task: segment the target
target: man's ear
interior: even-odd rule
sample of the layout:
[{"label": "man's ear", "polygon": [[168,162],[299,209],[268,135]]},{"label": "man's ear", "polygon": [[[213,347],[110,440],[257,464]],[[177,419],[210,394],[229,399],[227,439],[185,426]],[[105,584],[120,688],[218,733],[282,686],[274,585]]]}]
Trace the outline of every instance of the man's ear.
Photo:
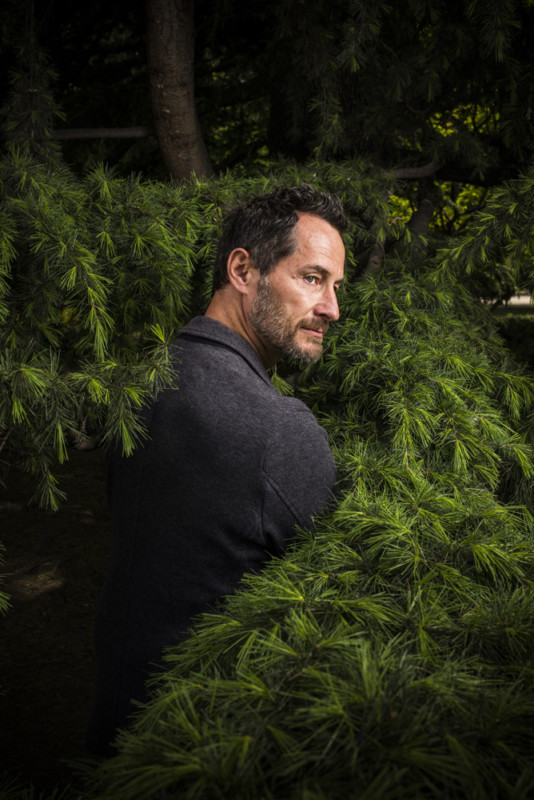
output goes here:
[{"label": "man's ear", "polygon": [[257,269],[253,266],[251,257],[247,250],[243,248],[236,248],[230,254],[227,261],[227,271],[229,282],[242,294],[248,294],[257,277]]}]

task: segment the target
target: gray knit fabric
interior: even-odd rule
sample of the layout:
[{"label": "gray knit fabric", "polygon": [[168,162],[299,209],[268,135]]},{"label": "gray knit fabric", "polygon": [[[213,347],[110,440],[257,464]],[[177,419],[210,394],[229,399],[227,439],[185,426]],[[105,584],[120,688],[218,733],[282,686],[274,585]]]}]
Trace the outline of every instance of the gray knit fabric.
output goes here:
[{"label": "gray knit fabric", "polygon": [[161,665],[161,650],[183,638],[195,615],[213,609],[219,599],[234,591],[244,573],[258,570],[270,555],[281,555],[296,526],[309,527],[312,515],[324,507],[332,495],[336,470],[325,433],[307,407],[299,400],[281,397],[275,390],[256,352],[241,336],[210,317],[197,317],[182,329],[174,348],[178,388],[164,391],[144,415],[151,438],[128,459],[116,453],[110,457],[110,499],[113,533],[110,569],[100,601],[96,623],[97,687],[93,714],[86,742],[93,753],[110,754],[109,744],[118,727],[124,727],[132,710],[131,699],[146,700],[145,679]]}]

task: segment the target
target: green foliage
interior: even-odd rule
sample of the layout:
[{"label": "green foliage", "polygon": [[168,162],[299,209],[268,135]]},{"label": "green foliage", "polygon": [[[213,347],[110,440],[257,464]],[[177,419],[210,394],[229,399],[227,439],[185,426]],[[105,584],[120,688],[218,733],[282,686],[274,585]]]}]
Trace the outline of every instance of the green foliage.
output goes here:
[{"label": "green foliage", "polygon": [[12,777],[3,775],[0,778],[0,800],[83,800],[80,794],[69,787],[56,787],[55,789],[40,791],[27,783],[21,778]]},{"label": "green foliage", "polygon": [[[527,32],[532,25],[532,8],[525,3],[438,2],[424,3],[414,0],[402,4],[361,0],[348,0],[334,3],[316,2],[303,9],[298,0],[270,4],[276,20],[276,37],[270,41],[271,71],[283,71],[286,77],[282,91],[287,98],[287,110],[294,102],[300,137],[307,136],[307,143],[319,147],[322,156],[363,154],[384,167],[436,160],[458,168],[466,181],[484,176],[508,163],[526,163],[534,132],[528,109],[533,65]],[[316,115],[311,120],[307,107],[311,103]]]},{"label": "green foliage", "polygon": [[[529,798],[534,788],[533,740],[534,722],[534,583],[532,414],[534,401],[534,381],[509,361],[490,312],[464,289],[442,251],[419,272],[391,260],[386,271],[363,278],[343,290],[343,321],[333,328],[323,360],[303,374],[295,392],[314,408],[334,445],[339,469],[339,499],[282,559],[273,559],[261,574],[248,577],[217,613],[200,617],[187,643],[168,651],[166,673],[153,679],[154,698],[138,715],[132,731],[119,735],[119,755],[100,768],[91,795],[99,800],[188,798],[295,799],[396,798]],[[360,210],[352,218],[351,235],[358,236]]]},{"label": "green foliage", "polygon": [[[419,244],[431,248],[469,228],[469,220],[478,209],[483,211],[488,191],[529,169],[534,143],[531,88],[534,77],[534,63],[528,33],[534,25],[533,4],[511,2],[474,3],[410,0],[404,4],[363,0],[303,3],[298,0],[275,0],[257,9],[238,0],[216,4],[214,12],[201,3],[197,72],[210,76],[199,85],[199,105],[216,167],[220,150],[220,137],[215,143],[209,130],[223,128],[226,150],[223,163],[250,162],[252,146],[243,148],[243,141],[253,142],[258,153],[258,117],[266,120],[265,140],[269,154],[285,154],[301,161],[313,157],[330,160],[351,159],[358,157],[399,177],[384,188],[384,198],[395,192],[399,217],[407,222],[426,199],[434,208],[429,240]],[[470,280],[482,296],[503,299],[524,285],[514,264],[507,258],[498,261],[486,250],[470,266]],[[234,143],[232,121],[240,116],[228,101],[228,93],[233,94],[241,111],[253,103],[255,112],[248,115],[249,134],[242,130]],[[367,246],[384,249],[386,256],[396,251],[396,239],[378,235]],[[223,70],[224,94],[217,91],[209,64]],[[376,234],[384,232],[377,219]],[[229,111],[231,119],[221,126]]]},{"label": "green foliage", "polygon": [[444,485],[448,482],[454,486],[477,485],[502,494],[502,499],[513,500],[511,491],[521,491],[522,481],[510,481],[508,471],[518,468],[529,471],[528,460],[519,432],[527,424],[532,407],[532,380],[506,364],[506,354],[496,334],[491,314],[457,285],[451,290],[451,275],[444,277],[439,269],[424,275],[412,275],[399,280],[399,271],[362,281],[344,306],[350,318],[314,377],[314,386],[305,393],[311,403],[326,415],[333,434],[345,429],[348,414],[358,433],[368,444],[372,439],[385,454],[398,453],[407,469],[414,474],[435,477]]},{"label": "green foliage", "polygon": [[[274,0],[260,4],[241,0],[195,0],[195,96],[214,169],[257,164],[279,155],[305,160],[320,152],[322,158],[362,156],[386,169],[438,161],[442,166],[440,181],[493,185],[522,172],[531,158],[534,130],[530,99],[534,66],[529,35],[533,25],[534,7],[531,2],[438,0],[398,3],[357,0],[316,1]],[[0,21],[7,64],[13,64],[21,37],[28,39],[29,18],[58,72],[56,99],[66,113],[66,127],[120,127],[152,124],[147,83],[143,4],[138,1],[105,3],[100,0],[79,7],[57,0],[50,6],[34,5],[26,15],[13,2]],[[92,151],[93,157],[159,177],[163,172],[154,137],[133,141],[115,140],[71,141],[64,145],[69,163],[85,166]],[[29,59],[21,58],[19,75]],[[43,98],[50,90],[42,82]]]},{"label": "green foliage", "polygon": [[[518,287],[533,290],[534,177],[528,166],[533,156],[531,2],[432,2],[272,2],[260,8],[225,0],[223,15],[199,2],[198,54],[200,101],[211,147],[220,164],[261,163],[263,175],[230,174],[171,187],[95,167],[80,180],[63,167],[48,137],[58,113],[48,87],[54,75],[41,55],[14,75],[3,130],[19,144],[0,162],[0,448],[3,470],[14,460],[36,473],[40,500],[56,508],[62,496],[54,475],[54,462],[67,458],[71,443],[89,436],[102,444],[118,436],[128,453],[142,436],[135,411],[170,381],[167,348],[174,332],[191,314],[203,310],[209,296],[211,259],[223,208],[280,182],[304,180],[339,193],[349,214],[347,287],[342,301],[345,320],[333,329],[324,359],[303,375],[294,392],[312,406],[329,432],[339,467],[339,500],[282,560],[273,560],[262,574],[248,577],[217,614],[202,617],[188,642],[168,654],[168,671],[154,683],[155,697],[121,741],[119,755],[100,770],[91,793],[100,799],[210,798],[298,800],[453,798],[527,800],[534,792],[533,593],[533,380],[511,362],[481,297],[504,298]],[[75,39],[69,38],[61,98],[75,97],[74,107],[101,108],[97,95],[81,91],[84,69],[129,62],[118,84],[121,98],[138,97],[143,68],[134,65],[140,33],[132,14],[123,29],[96,5],[92,13],[109,29],[104,44],[115,52],[85,57],[76,76]],[[409,227],[410,217],[431,194],[437,211],[423,238]],[[348,159],[338,164],[268,164],[267,151],[303,159],[313,154]],[[416,181],[402,169],[432,162],[434,171]],[[107,88],[103,95],[110,125],[119,122]],[[378,250],[383,258],[359,280],[368,255]],[[289,390],[283,365],[273,380],[282,393]],[[67,17],[56,29],[61,40],[72,23]],[[86,125],[107,123],[88,114]]]},{"label": "green foliage", "polygon": [[463,236],[448,240],[441,256],[439,268],[445,274],[465,275],[465,283],[482,296],[492,296],[507,299],[519,288],[534,292],[534,169],[530,169],[519,178],[495,188],[488,194],[484,207],[475,214]]},{"label": "green foliage", "polygon": [[[495,192],[488,206],[449,248],[435,244],[419,269],[412,260],[413,237],[387,193],[392,177],[371,172],[365,163],[274,165],[267,176],[230,175],[174,186],[118,176],[98,166],[81,181],[64,168],[45,167],[15,148],[0,164],[0,305],[2,346],[0,411],[2,458],[27,465],[42,476],[41,496],[56,504],[61,496],[53,474],[53,462],[66,458],[74,437],[92,435],[102,444],[119,435],[127,453],[141,436],[135,411],[170,381],[167,346],[176,328],[208,302],[211,260],[223,209],[278,182],[308,181],[339,194],[349,214],[347,285],[342,295],[343,320],[332,328],[322,362],[302,373],[294,392],[312,406],[329,433],[339,467],[338,500],[281,560],[273,559],[262,574],[248,577],[217,614],[203,616],[186,644],[169,652],[167,672],[154,682],[154,699],[140,715],[132,732],[121,735],[120,754],[101,769],[90,791],[95,798],[274,798],[476,798],[528,798],[533,789],[534,697],[532,677],[534,629],[533,461],[532,450],[534,380],[510,361],[491,314],[464,286],[465,276],[484,250],[499,258],[508,252],[523,270],[529,269],[531,177]],[[396,246],[381,268],[361,277],[356,254],[386,239]],[[516,220],[509,203],[520,195],[525,214]],[[283,365],[274,379],[280,391],[289,391]]]},{"label": "green foliage", "polygon": [[[229,173],[209,182],[192,178],[188,184],[173,186],[132,177],[125,179],[98,165],[80,181],[66,167],[39,164],[29,153],[13,146],[0,164],[0,389],[0,448],[3,458],[2,471],[13,459],[38,476],[37,500],[56,508],[64,497],[54,475],[54,462],[66,460],[69,445],[89,438],[103,444],[117,437],[128,454],[142,435],[135,411],[169,382],[168,345],[174,333],[192,314],[204,311],[211,293],[211,262],[224,208],[241,202],[243,198],[268,190],[273,180],[290,183],[304,179],[339,192],[354,218],[349,241],[362,248],[381,230],[390,231],[387,204],[375,193],[376,183],[360,168],[355,164],[335,166],[313,164],[301,170],[291,166],[274,168],[269,177],[245,177]],[[402,226],[396,225],[396,235],[402,235]]]},{"label": "green foliage", "polygon": [[41,477],[37,495],[42,503],[56,507],[62,496],[50,467],[54,459],[65,460],[70,439],[95,434],[102,442],[118,435],[128,453],[141,432],[134,412],[149,395],[168,382],[167,355],[168,336],[185,318],[190,265],[188,247],[194,239],[195,214],[185,207],[180,215],[179,193],[141,184],[137,179],[116,181],[99,167],[81,183],[63,168],[47,169],[16,148],[0,164],[1,197],[0,292],[1,346],[0,426],[4,465],[14,457]]},{"label": "green foliage", "polygon": [[43,161],[59,162],[59,146],[49,139],[57,121],[64,119],[64,115],[57,106],[51,88],[57,77],[49,59],[37,45],[34,32],[26,26],[25,36],[20,37],[15,59],[18,68],[12,70],[10,76],[10,92],[0,111],[0,126],[6,138]]}]

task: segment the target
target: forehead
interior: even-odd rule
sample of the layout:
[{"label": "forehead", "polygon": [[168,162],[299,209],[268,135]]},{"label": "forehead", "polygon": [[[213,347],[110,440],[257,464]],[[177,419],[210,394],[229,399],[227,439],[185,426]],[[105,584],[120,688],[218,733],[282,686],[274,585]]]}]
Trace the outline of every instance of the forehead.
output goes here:
[{"label": "forehead", "polygon": [[292,256],[297,256],[310,266],[319,266],[326,267],[337,272],[341,271],[342,278],[345,255],[345,250],[341,235],[333,226],[324,219],[308,213],[299,213],[299,218],[294,230],[296,248]]}]

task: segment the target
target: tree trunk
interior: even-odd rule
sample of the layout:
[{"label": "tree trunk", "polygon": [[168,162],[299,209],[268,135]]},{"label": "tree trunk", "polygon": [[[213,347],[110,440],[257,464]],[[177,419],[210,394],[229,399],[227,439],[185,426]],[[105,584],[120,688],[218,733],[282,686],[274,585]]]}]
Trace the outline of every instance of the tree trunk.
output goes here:
[{"label": "tree trunk", "polygon": [[413,268],[419,267],[422,263],[427,252],[428,244],[429,225],[435,208],[433,183],[429,180],[422,180],[421,185],[420,194],[421,198],[419,205],[408,223],[407,227],[414,236],[412,242],[411,264]]},{"label": "tree trunk", "polygon": [[172,177],[179,180],[187,178],[193,172],[200,176],[208,176],[213,173],[197,117],[194,94],[194,0],[146,0],[147,18],[147,40],[149,80],[155,131],[165,163]]}]

